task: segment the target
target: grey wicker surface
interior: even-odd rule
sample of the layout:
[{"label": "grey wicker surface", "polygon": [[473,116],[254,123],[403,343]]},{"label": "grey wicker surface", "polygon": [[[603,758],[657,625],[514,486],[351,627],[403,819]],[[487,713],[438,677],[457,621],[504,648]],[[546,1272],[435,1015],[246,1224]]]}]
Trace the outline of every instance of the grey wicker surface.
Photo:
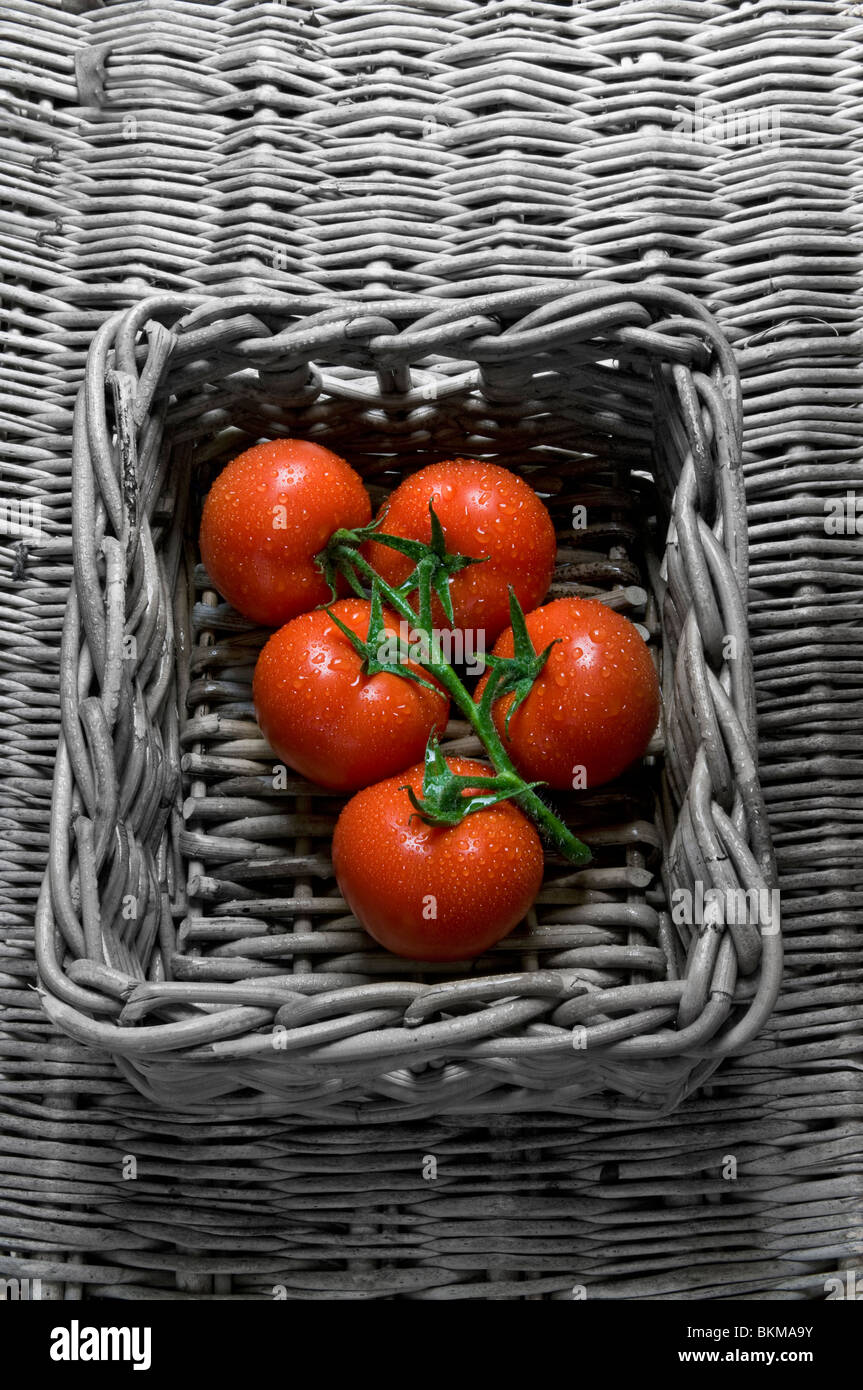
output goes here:
[{"label": "grey wicker surface", "polygon": [[[7,278],[4,495],[40,500],[45,541],[37,548],[5,544],[2,697],[4,855],[2,1228],[10,1252],[0,1266],[67,1289],[131,1296],[267,1296],[280,1284],[294,1296],[569,1297],[575,1283],[595,1297],[821,1298],[830,1272],[860,1263],[859,908],[855,791],[859,782],[860,538],[824,533],[825,504],[860,485],[859,131],[861,22],[853,6],[641,3],[493,7],[451,4],[376,10],[342,2],[306,14],[284,5],[5,6],[7,216],[0,236]],[[32,919],[47,843],[47,800],[59,722],[56,680],[65,591],[70,575],[69,455],[71,408],[88,340],[107,314],[153,289],[247,290],[262,279],[289,289],[444,292],[457,279],[496,289],[521,275],[560,274],[563,266],[599,279],[657,277],[704,299],[734,343],[744,385],[744,462],[750,518],[750,599],[763,773],[779,866],[789,966],[777,1013],[760,1040],[717,1074],[709,1091],[654,1127],[548,1117],[369,1128],[263,1122],[219,1124],[156,1113],[100,1058],[52,1034],[33,997]],[[762,124],[761,139],[734,147],[727,130],[741,104]],[[123,1155],[138,1157],[138,1179],[123,1181]]]}]

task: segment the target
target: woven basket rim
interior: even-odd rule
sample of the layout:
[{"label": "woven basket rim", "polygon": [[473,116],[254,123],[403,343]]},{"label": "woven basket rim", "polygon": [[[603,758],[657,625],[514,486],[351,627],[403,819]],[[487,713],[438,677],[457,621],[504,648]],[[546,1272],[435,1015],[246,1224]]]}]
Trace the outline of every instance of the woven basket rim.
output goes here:
[{"label": "woven basket rim", "polygon": [[[165,395],[165,365],[194,361],[233,319],[248,333],[255,318],[265,328],[263,337],[238,336],[230,341],[231,358],[263,364],[343,355],[370,363],[380,377],[438,349],[460,331],[459,350],[490,372],[521,357],[534,345],[556,340],[587,342],[599,333],[607,356],[611,343],[666,352],[685,375],[693,336],[707,346],[713,382],[738,383],[733,354],[718,326],[702,304],[679,291],[655,284],[539,280],[519,289],[472,295],[469,284],[444,298],[407,294],[375,300],[326,295],[300,296],[268,290],[224,297],[202,294],[155,294],[110,317],[94,337],[75,415],[88,417],[75,433],[79,476],[94,475],[90,447],[111,449],[107,421],[94,429],[92,415],[106,409],[97,382],[111,382],[120,455],[112,500],[118,517],[136,490],[133,440],[154,401]],[[128,980],[106,966],[80,961],[70,975],[56,959],[52,894],[56,894],[59,852],[54,835],[52,861],[43,883],[37,915],[37,951],[42,999],[51,1018],[74,1037],[126,1057],[169,1061],[179,1052],[189,1065],[254,1054],[264,1011],[293,992],[266,983],[214,990],[212,997],[232,1002],[215,1027],[212,1013],[178,1022],[136,1026],[110,1021],[120,1015],[144,1024],[154,997],[189,997],[190,989]],[[720,1037],[694,1023],[681,1031],[679,1049],[658,1035],[623,1039],[604,1048],[602,1055],[636,1067],[644,1060],[690,1058],[702,1072],[755,1035],[773,1007],[781,976],[781,941],[777,931],[764,936],[761,972],[748,1011]],[[739,386],[725,398],[722,485],[736,492],[738,520],[742,494],[739,472],[741,419]],[[747,789],[759,824],[760,845],[755,854],[765,883],[773,889],[776,879],[754,765]],[[745,580],[745,537],[741,551],[732,535],[714,548],[735,562],[729,573]],[[731,1005],[723,978],[713,979],[706,1012],[716,1018]],[[55,804],[67,796],[74,777],[67,752],[56,765]],[[712,484],[702,458],[693,468],[690,490],[697,503]],[[443,1026],[414,1019],[407,1053],[393,1053],[396,1066],[409,1064],[410,1049],[426,1030]],[[509,1005],[487,1002],[484,1014],[498,1010],[504,1031],[518,1021]],[[149,347],[135,347],[142,329]],[[602,323],[610,320],[615,326],[602,337]],[[630,1001],[636,1006],[641,997],[636,987]],[[96,465],[96,485],[106,485]]]}]

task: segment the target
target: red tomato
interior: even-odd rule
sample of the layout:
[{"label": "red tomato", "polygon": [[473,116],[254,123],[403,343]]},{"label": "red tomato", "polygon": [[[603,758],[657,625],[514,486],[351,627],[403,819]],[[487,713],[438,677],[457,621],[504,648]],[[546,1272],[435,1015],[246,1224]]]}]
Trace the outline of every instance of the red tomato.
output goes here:
[{"label": "red tomato", "polygon": [[[515,764],[526,780],[540,780],[557,789],[599,785],[612,779],[643,754],[656,727],[660,706],[659,685],[649,650],[633,624],[597,600],[560,598],[526,616],[526,627],[537,653],[556,640],[546,663],[524,702],[511,717],[508,737],[504,725],[515,695],[506,695],[492,706],[493,719]],[[511,628],[495,644],[494,655],[513,656],[513,636]],[[476,697],[479,701],[488,676],[477,685]]]},{"label": "red tomato", "polygon": [[232,461],[215,480],[204,505],[200,534],[201,557],[214,586],[234,607],[257,624],[275,627],[327,600],[331,592],[313,561],[337,528],[366,526],[371,517],[371,505],[360,476],[341,458],[317,444],[287,438],[255,446]]},{"label": "red tomato", "polygon": [[[443,527],[448,551],[486,560],[468,567],[451,577],[450,586],[456,629],[483,630],[489,646],[509,623],[508,586],[512,585],[523,609],[530,610],[542,601],[549,588],[557,555],[554,527],[544,504],[521,478],[497,464],[473,460],[461,459],[430,465],[402,481],[384,506],[382,529],[391,534],[428,543],[431,535],[430,500]],[[369,547],[369,561],[386,580],[395,585],[405,581],[412,567],[410,559],[374,542]],[[433,618],[439,627],[449,626],[436,599]]]},{"label": "red tomato", "polygon": [[[353,791],[407,767],[422,757],[432,728],[444,731],[450,703],[444,693],[436,694],[407,677],[383,672],[370,676],[362,672],[362,658],[323,608],[299,616],[276,632],[265,645],[256,665],[253,682],[253,697],[259,726],[273,750],[288,766],[322,786],[338,791]],[[331,608],[344,624],[364,640],[368,637],[370,602],[351,598],[337,601]],[[386,636],[398,637],[399,619],[394,613],[385,612]],[[424,675],[420,668],[407,662],[407,668]]]},{"label": "red tomato", "polygon": [[[471,813],[457,826],[430,826],[414,811],[404,788],[409,785],[420,796],[425,768],[420,765],[360,792],[342,809],[333,838],[333,863],[339,886],[353,913],[379,944],[398,955],[421,961],[466,959],[478,955],[504,936],[523,918],[537,896],[543,877],[543,853],[539,836],[531,821],[510,801]],[[447,758],[448,767],[458,774],[489,774],[489,769],[471,759]]]}]

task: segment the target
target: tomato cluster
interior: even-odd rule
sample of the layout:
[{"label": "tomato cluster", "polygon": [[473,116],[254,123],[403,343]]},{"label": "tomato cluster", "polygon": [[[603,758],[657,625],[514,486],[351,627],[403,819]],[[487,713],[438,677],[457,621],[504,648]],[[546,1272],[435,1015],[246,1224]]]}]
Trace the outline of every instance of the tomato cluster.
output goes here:
[{"label": "tomato cluster", "polygon": [[[342,811],[334,834],[333,861],[337,882],[353,912],[379,944],[415,960],[450,960],[471,957],[491,947],[523,918],[539,891],[544,868],[541,839],[523,807],[547,811],[523,779],[557,788],[593,786],[614,777],[644,752],[659,717],[659,688],[650,654],[635,626],[596,600],[559,599],[541,607],[551,583],[556,551],[555,528],[542,501],[522,478],[491,462],[461,459],[430,465],[400,483],[371,525],[372,507],[362,480],[347,462],[318,444],[284,439],[250,449],[222,470],[205,501],[200,532],[201,555],[213,585],[241,612],[258,624],[277,628],[260,653],[252,686],[258,725],[274,751],[288,766],[332,792],[356,792]],[[486,730],[496,777],[482,763],[431,753],[448,722],[451,696]],[[471,639],[461,647],[480,653],[493,646],[488,671],[470,698],[439,651],[440,637]],[[344,536],[350,562],[344,570],[357,594],[330,602],[332,577],[319,558]],[[425,564],[437,577],[424,592],[416,580]],[[436,802],[430,797],[430,758],[436,770]],[[372,576],[371,597],[358,582]]]}]

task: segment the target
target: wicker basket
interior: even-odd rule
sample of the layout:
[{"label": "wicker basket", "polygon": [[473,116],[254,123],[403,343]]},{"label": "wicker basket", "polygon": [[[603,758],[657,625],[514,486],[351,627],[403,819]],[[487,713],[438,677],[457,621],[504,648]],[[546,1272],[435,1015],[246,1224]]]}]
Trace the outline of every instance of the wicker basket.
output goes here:
[{"label": "wicker basket", "polygon": [[[468,287],[441,300],[404,295],[387,302],[334,301],[263,290],[232,299],[162,294],[110,319],[94,337],[74,419],[74,574],[62,644],[62,729],[55,771],[50,860],[38,906],[37,945],[43,1003],[52,1020],[79,1041],[108,1049],[144,1094],[187,1110],[412,1118],[445,1111],[549,1110],[624,1115],[668,1110],[761,1027],[777,996],[782,964],[773,860],[755,762],[754,696],[745,613],[747,570],[737,374],[730,351],[706,311],[682,293],[659,285],[547,282],[472,298]],[[520,471],[548,501],[561,541],[553,593],[595,594],[641,622],[660,660],[664,725],[641,769],[604,790],[558,798],[558,809],[594,850],[594,864],[577,873],[549,854],[545,886],[526,922],[480,961],[435,967],[393,958],[367,938],[338,895],[327,853],[339,800],[280,770],[255,725],[250,695],[253,660],[265,637],[213,594],[195,553],[200,497],[221,465],[257,439],[281,435],[315,438],[348,456],[378,500],[404,472],[453,453],[493,457]],[[759,902],[758,921],[700,918],[696,906],[709,888]],[[474,752],[466,724],[449,726],[450,747]],[[668,909],[682,900],[696,905],[685,922]],[[664,560],[654,554],[656,534],[669,537]],[[585,507],[588,524],[573,531],[574,509]]]}]

